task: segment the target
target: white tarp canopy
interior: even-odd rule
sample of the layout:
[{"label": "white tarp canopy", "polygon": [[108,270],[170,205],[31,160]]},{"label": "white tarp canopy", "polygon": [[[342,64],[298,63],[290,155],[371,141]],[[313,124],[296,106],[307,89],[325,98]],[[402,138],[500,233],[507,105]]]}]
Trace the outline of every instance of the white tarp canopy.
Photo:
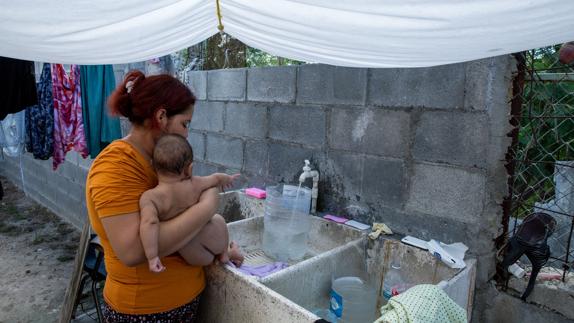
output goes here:
[{"label": "white tarp canopy", "polygon": [[[354,0],[344,1],[322,0],[220,0],[221,15],[225,32],[251,46],[278,56],[310,62],[359,67],[420,67],[446,64],[505,54],[574,40],[574,0]],[[136,62],[165,55],[198,43],[218,32],[217,2],[213,0],[0,0],[0,56],[55,63],[99,64]]]}]

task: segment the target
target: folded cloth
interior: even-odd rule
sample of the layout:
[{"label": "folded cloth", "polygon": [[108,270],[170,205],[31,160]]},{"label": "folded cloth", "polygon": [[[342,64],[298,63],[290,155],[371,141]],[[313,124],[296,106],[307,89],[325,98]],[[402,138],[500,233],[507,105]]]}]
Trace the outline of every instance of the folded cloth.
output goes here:
[{"label": "folded cloth", "polygon": [[386,224],[382,223],[373,223],[372,227],[372,231],[369,235],[369,238],[376,240],[381,234],[390,235],[394,233],[392,231]]},{"label": "folded cloth", "polygon": [[400,295],[392,297],[387,304],[381,307],[381,317],[374,322],[377,323],[400,323],[404,322],[415,323],[467,323],[467,317],[466,310],[461,307],[457,304],[442,290],[435,285],[425,284],[421,284],[413,287]]},{"label": "folded cloth", "polygon": [[243,265],[236,269],[241,272],[248,275],[256,276],[260,278],[264,277],[288,267],[288,263],[278,262],[274,263],[254,266],[247,265]]}]

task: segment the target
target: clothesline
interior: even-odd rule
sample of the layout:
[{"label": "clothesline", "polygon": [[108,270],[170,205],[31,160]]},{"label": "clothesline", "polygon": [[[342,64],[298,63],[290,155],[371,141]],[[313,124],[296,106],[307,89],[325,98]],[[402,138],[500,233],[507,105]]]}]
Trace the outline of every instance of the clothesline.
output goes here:
[{"label": "clothesline", "polygon": [[[513,0],[387,0],[379,1],[365,0],[343,1],[317,0],[267,0],[263,2],[248,0],[161,0],[144,2],[137,0],[101,0],[96,3],[88,0],[32,1],[0,0],[0,56],[56,63],[91,64],[111,64],[141,61],[166,55],[201,42],[218,32],[219,17],[226,33],[253,47],[278,56],[303,61],[355,67],[422,67],[453,63],[512,53],[574,40],[574,1],[554,0],[521,1]],[[220,8],[220,17],[217,12],[218,4]]]}]

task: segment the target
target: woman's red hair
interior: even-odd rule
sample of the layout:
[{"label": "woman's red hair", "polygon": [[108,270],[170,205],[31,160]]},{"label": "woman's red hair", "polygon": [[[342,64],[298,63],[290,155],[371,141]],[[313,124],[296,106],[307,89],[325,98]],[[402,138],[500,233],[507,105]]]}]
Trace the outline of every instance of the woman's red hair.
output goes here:
[{"label": "woman's red hair", "polygon": [[[123,83],[118,86],[111,95],[108,100],[108,105],[112,115],[120,115],[128,118],[131,123],[138,125],[143,125],[146,119],[152,119],[157,110],[164,108],[167,112],[167,117],[179,114],[187,110],[189,107],[194,105],[196,98],[190,89],[184,84],[177,79],[169,75],[158,75],[146,77],[141,71],[135,70],[129,72],[125,77]],[[128,94],[128,89],[125,85],[129,83],[131,89]],[[155,122],[151,122],[153,127],[157,126]]]}]

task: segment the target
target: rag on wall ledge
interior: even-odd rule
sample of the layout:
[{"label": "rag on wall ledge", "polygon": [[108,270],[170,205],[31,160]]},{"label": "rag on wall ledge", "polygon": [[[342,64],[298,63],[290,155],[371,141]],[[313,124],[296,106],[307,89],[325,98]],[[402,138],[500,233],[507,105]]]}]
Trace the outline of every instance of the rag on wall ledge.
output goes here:
[{"label": "rag on wall ledge", "polygon": [[55,63],[92,64],[109,64],[142,61],[168,54],[201,42],[217,32],[219,23],[217,9],[219,5],[224,31],[248,45],[279,56],[303,61],[355,67],[421,67],[447,64],[501,55],[565,42],[574,40],[574,0],[554,0],[519,1],[515,0],[363,0],[343,1],[319,0],[165,0],[149,1],[127,0],[98,0],[22,1],[0,0],[0,56]]}]

